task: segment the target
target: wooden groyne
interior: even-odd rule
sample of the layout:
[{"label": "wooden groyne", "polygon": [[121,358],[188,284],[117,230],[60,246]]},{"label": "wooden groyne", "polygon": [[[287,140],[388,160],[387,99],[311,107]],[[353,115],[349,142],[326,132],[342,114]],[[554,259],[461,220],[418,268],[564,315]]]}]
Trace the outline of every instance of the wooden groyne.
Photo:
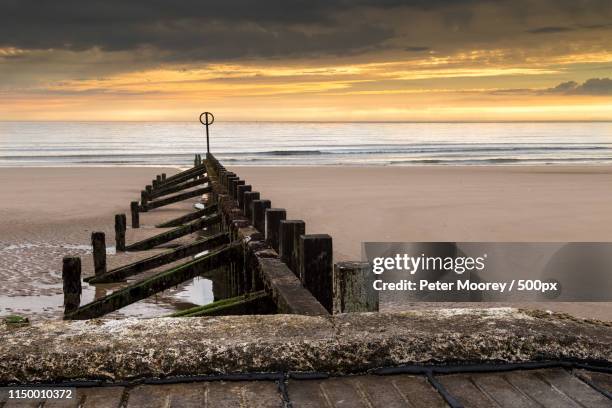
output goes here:
[{"label": "wooden groyne", "polygon": [[[178,317],[233,314],[289,313],[315,316],[341,312],[378,311],[378,296],[367,280],[368,267],[357,262],[333,264],[332,237],[326,234],[306,234],[305,221],[287,219],[287,209],[276,208],[246,181],[224,167],[210,152],[204,160],[196,153],[193,167],[168,177],[164,174],[158,175],[141,192],[140,200],[130,203],[131,229],[143,228],[141,214],[188,200],[199,202],[192,211],[149,227],[159,228],[160,232],[135,242],[126,242],[126,214],[117,214],[115,218],[115,243],[118,252],[156,250],[155,254],[111,269],[107,269],[105,235],[97,231],[92,235],[94,274],[83,279],[91,285],[129,281],[125,286],[88,304],[80,305],[81,279],[80,258],[65,258],[64,266],[65,319],[73,320],[99,317],[200,276],[219,280],[226,289],[213,303],[176,313]],[[182,243],[159,254],[159,247],[171,245],[180,238]]]}]

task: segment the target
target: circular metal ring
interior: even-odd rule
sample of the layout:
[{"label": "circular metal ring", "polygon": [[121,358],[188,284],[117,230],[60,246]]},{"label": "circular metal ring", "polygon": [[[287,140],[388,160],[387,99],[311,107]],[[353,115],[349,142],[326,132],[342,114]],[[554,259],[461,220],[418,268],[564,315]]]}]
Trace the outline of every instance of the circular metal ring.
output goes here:
[{"label": "circular metal ring", "polygon": [[[208,112],[204,112],[200,115],[199,120],[201,123],[202,124],[207,126],[213,124],[214,122],[214,116],[212,113]],[[203,119],[204,116],[204,121]],[[209,119],[210,116],[210,121]]]}]

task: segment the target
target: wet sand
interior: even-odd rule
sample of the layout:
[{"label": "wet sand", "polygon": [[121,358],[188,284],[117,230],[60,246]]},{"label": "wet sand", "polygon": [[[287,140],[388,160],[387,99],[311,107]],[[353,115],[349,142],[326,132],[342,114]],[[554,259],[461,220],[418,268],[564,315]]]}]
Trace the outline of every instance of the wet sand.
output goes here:
[{"label": "wet sand", "polygon": [[[361,241],[612,241],[612,167],[431,167],[236,167],[232,168],[276,207],[286,207],[290,219],[305,219],[308,233],[329,233],[334,237],[335,260],[360,259]],[[10,296],[48,296],[48,302],[61,303],[61,258],[67,254],[88,255],[90,233],[95,230],[105,231],[109,241],[113,236],[113,215],[119,212],[129,213],[129,202],[138,198],[141,189],[154,175],[163,171],[169,174],[176,170],[150,168],[4,168],[0,172],[3,193],[0,211],[0,315],[12,307],[1,304]],[[579,316],[612,320],[612,306],[606,303],[588,304],[555,304],[540,305],[546,308],[574,313]],[[144,214],[145,222],[152,225],[156,219],[168,219],[192,204],[184,203],[187,207],[173,207]],[[394,305],[382,306],[393,309],[421,307],[426,305]],[[48,304],[48,315],[57,315],[62,308]]]},{"label": "wet sand", "polygon": [[[61,269],[62,257],[69,255],[82,256],[84,277],[93,274],[90,244],[91,231],[104,231],[106,235],[107,253],[114,254],[114,214],[126,213],[129,222],[129,202],[139,198],[141,188],[150,183],[154,175],[164,172],[170,175],[178,170],[170,168],[1,168],[0,173],[0,182],[4,189],[0,209],[0,315],[12,313],[49,318],[61,317],[63,297],[62,292]],[[210,292],[208,279],[183,285],[130,306],[113,315],[147,316],[165,314],[176,310],[177,306],[189,306],[193,300],[208,303],[205,293]],[[141,215],[141,222],[151,225],[160,220],[173,218],[191,209],[194,201],[188,201]],[[108,293],[122,285],[99,285],[95,288],[83,283],[82,304]],[[109,259],[109,268],[115,263],[124,264],[153,254],[149,250],[145,253],[130,253]],[[142,229],[127,231],[128,241],[143,238],[157,231]]]},{"label": "wet sand", "polygon": [[[307,233],[329,233],[333,238],[335,260],[357,260],[361,258],[361,243],[365,241],[427,241],[554,242],[577,241],[612,241],[612,166],[587,166],[515,167],[511,166],[467,167],[426,166],[420,167],[235,167],[230,168],[260,192],[262,199],[271,199],[273,207],[287,208],[287,219],[304,219]],[[520,306],[571,313],[580,317],[612,320],[612,303],[559,303],[520,304]],[[440,306],[440,304],[389,303],[381,306],[382,310],[393,310]],[[459,303],[443,306],[471,307],[484,305]],[[515,306],[519,304],[498,304]]]}]

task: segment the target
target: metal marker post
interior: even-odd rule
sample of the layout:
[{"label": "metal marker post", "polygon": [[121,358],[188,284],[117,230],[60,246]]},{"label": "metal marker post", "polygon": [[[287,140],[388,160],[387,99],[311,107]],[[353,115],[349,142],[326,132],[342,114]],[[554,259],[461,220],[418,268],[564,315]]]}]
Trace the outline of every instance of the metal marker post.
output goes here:
[{"label": "metal marker post", "polygon": [[214,116],[212,113],[208,112],[204,112],[199,116],[200,123],[204,125],[206,129],[207,152],[208,153],[210,153],[209,138],[209,125],[212,125],[214,122]]}]

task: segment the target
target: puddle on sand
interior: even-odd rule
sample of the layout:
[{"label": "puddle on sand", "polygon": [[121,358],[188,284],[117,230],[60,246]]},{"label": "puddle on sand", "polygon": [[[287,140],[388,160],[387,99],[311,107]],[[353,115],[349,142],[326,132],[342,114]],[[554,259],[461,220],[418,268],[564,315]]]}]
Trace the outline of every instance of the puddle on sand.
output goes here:
[{"label": "puddle on sand", "polygon": [[[207,304],[213,301],[212,280],[198,277],[183,284],[125,307],[105,316],[110,318],[133,317],[152,317],[165,315],[194,306]],[[16,314],[28,317],[32,320],[61,318],[63,314],[63,294],[56,294],[52,295],[12,296],[0,295],[0,316]],[[82,282],[81,306],[95,299],[110,294],[124,285],[118,284],[100,284],[95,286]],[[61,285],[47,285],[61,290]]]}]

